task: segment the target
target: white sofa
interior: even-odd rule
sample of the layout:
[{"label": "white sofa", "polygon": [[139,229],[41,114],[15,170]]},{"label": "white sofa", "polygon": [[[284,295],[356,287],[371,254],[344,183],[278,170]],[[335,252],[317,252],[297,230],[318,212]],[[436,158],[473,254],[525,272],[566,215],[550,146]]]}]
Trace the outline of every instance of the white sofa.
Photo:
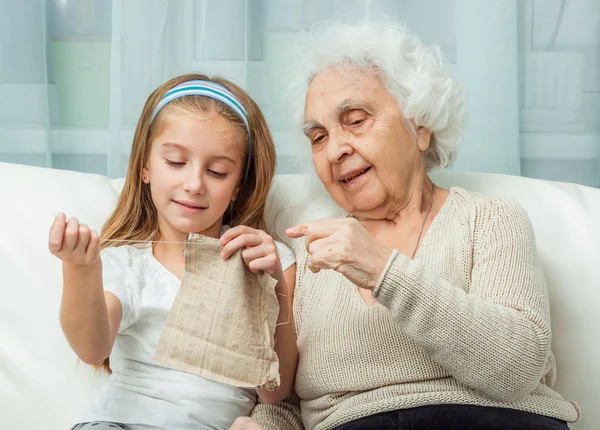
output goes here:
[{"label": "white sofa", "polygon": [[[115,201],[123,180],[110,180],[102,176],[0,163],[0,393],[0,430],[66,429],[91,399],[106,377],[101,374],[94,374],[87,365],[77,363],[60,330],[58,316],[61,288],[61,264],[47,249],[47,236],[54,214],[62,211],[99,229]],[[440,172],[433,175],[438,184],[446,187],[454,185],[485,193],[507,195],[519,201],[530,215],[537,237],[540,258],[544,267],[550,293],[554,349],[558,368],[557,390],[580,405],[584,416],[572,429],[600,429],[600,344],[598,335],[600,298],[600,190],[580,186],[499,175]],[[335,216],[340,212],[323,193],[319,181],[305,175],[283,175],[277,177],[269,207],[270,223],[280,238],[285,239],[282,228],[308,219]]]}]

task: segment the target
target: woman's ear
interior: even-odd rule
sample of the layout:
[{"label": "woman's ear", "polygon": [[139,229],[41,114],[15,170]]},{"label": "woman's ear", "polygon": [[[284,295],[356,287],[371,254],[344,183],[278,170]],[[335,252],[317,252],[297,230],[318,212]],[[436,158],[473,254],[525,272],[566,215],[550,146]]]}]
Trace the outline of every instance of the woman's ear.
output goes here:
[{"label": "woman's ear", "polygon": [[421,126],[416,127],[416,136],[418,145],[421,152],[425,152],[430,146],[431,137],[432,133],[428,128]]}]

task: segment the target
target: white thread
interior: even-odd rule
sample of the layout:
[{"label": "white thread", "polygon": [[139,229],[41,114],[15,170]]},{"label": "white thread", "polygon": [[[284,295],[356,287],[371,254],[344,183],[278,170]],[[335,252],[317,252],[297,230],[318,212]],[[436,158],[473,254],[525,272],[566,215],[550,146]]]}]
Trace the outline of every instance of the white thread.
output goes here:
[{"label": "white thread", "polygon": [[[145,240],[123,239],[100,239],[100,242],[104,242],[125,243],[156,243],[179,244],[187,244],[192,243],[194,242],[176,241],[159,241]],[[57,214],[53,212],[53,216],[55,217],[59,216]]]},{"label": "white thread", "polygon": [[[198,244],[200,243],[189,241],[190,242],[182,241],[164,241],[160,240],[156,241],[150,240],[146,240],[124,239],[100,239],[100,242],[126,243],[149,243],[147,244],[155,243],[178,244],[189,244],[193,243]],[[57,214],[53,213],[53,216],[57,217]]]},{"label": "white thread", "polygon": [[[277,327],[281,325],[286,325],[291,323],[292,321],[292,316],[290,311],[290,316],[286,322],[276,323],[275,327]],[[286,298],[289,297],[285,294],[276,292],[276,296],[281,296]],[[289,310],[292,311],[291,309]]]},{"label": "white thread", "polygon": [[159,241],[145,240],[123,239],[102,239],[99,241],[104,242],[119,242],[124,243],[122,242],[133,243],[158,243],[179,244],[190,244],[194,243],[197,244],[201,244],[197,242],[172,241]]}]

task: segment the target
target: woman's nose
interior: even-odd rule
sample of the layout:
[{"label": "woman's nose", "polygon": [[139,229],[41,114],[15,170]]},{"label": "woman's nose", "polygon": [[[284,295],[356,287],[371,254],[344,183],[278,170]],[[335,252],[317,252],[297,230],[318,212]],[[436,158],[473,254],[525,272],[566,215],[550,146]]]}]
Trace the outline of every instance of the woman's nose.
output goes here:
[{"label": "woman's nose", "polygon": [[330,135],[330,139],[327,143],[327,156],[328,160],[332,163],[336,163],[342,161],[346,156],[351,155],[354,151],[353,147],[343,134],[338,136]]}]

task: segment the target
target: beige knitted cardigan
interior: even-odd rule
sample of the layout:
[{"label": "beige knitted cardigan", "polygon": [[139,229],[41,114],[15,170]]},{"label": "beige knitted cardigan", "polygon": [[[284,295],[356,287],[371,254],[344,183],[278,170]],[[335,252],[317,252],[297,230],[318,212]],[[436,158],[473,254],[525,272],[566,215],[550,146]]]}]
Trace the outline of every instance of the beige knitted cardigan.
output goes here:
[{"label": "beige knitted cardigan", "polygon": [[536,259],[535,240],[530,221],[522,208],[511,200],[472,193],[453,187],[447,200],[433,221],[414,260],[394,251],[373,293],[378,303],[370,306],[363,301],[355,286],[337,272],[330,270],[315,274],[306,268],[307,254],[302,245],[297,250],[297,282],[294,300],[294,312],[299,352],[299,361],[295,386],[296,396],[276,405],[258,404],[251,416],[266,430],[329,429],[365,416],[392,410],[437,404],[465,404],[511,408],[549,416],[572,422],[580,417],[577,404],[565,400],[552,389],[556,374],[554,357],[550,349],[551,337],[548,297],[543,275]]}]

